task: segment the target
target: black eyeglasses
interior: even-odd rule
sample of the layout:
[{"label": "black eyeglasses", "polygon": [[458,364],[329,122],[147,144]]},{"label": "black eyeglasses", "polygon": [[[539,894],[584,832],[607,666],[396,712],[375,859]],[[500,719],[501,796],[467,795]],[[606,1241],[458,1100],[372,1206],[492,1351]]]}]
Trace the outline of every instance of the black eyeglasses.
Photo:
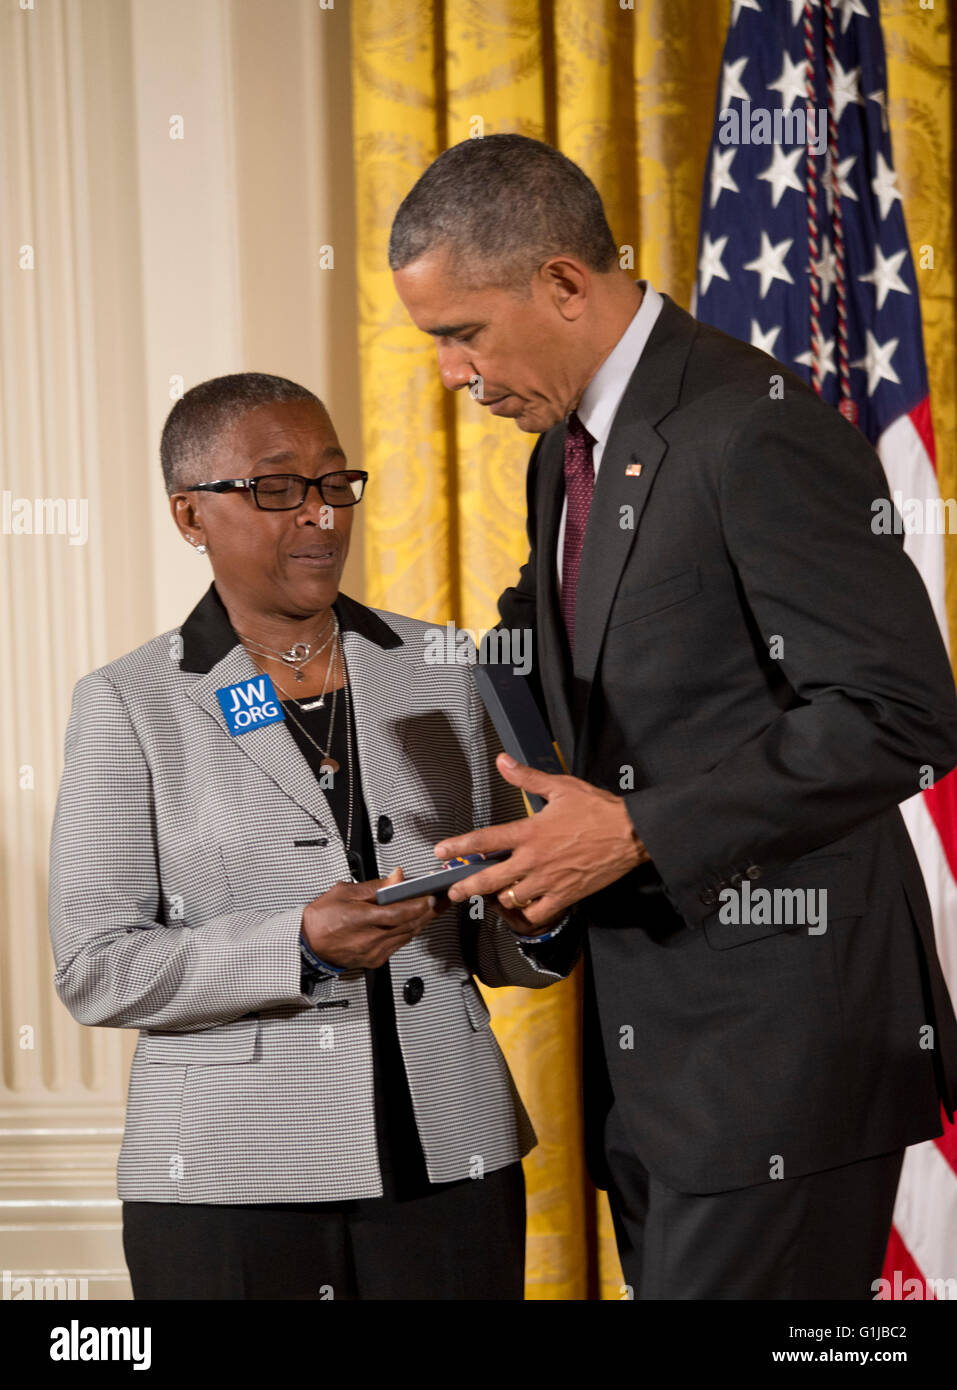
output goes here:
[{"label": "black eyeglasses", "polygon": [[292,510],[304,505],[310,487],[316,487],[323,502],[333,507],[346,507],[355,505],[361,500],[369,474],[361,470],[343,470],[327,473],[315,479],[293,474],[277,474],[246,478],[212,481],[186,487],[186,491],[226,492],[232,490],[246,490],[251,492],[258,508],[268,510]]}]

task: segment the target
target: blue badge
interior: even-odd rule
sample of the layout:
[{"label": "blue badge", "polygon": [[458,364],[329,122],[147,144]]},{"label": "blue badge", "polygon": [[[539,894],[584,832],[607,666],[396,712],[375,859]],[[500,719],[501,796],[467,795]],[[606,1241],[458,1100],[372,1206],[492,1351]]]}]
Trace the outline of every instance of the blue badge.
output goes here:
[{"label": "blue badge", "polygon": [[231,734],[237,736],[271,723],[283,721],[285,716],[269,674],[262,675],[217,690],[216,694]]}]

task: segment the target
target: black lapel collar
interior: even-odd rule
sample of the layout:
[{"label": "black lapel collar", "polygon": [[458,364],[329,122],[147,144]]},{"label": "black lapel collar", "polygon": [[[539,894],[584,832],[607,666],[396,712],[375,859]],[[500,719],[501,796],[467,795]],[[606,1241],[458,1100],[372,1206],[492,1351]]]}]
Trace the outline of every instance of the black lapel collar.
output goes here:
[{"label": "black lapel collar", "polygon": [[[183,643],[182,670],[196,673],[185,694],[215,722],[230,741],[330,833],[331,842],[339,847],[343,877],[349,874],[335,821],[323,790],[284,722],[266,724],[234,738],[230,733],[218,699],[218,689],[258,677],[260,671],[236,636],[215,585],[211,586],[179,630]],[[384,706],[376,683],[397,684],[408,652],[398,634],[371,610],[340,593],[333,605],[341,623],[343,650],[350,676],[364,799],[370,816],[376,808],[391,804],[395,778],[405,770],[391,730],[392,713]]]},{"label": "black lapel collar", "polygon": [[[230,622],[227,611],[213,582],[207,590],[180,628],[183,650],[179,665],[184,672],[207,673],[240,642]],[[403,645],[402,640],[388,624],[369,608],[341,592],[333,605],[339,619],[341,632],[354,631],[385,649]]]}]

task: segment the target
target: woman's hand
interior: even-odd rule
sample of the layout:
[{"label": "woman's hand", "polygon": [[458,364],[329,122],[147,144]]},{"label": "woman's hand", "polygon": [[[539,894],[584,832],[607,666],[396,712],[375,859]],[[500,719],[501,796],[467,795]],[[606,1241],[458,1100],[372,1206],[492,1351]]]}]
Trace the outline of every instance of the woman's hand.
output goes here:
[{"label": "woman's hand", "polygon": [[375,894],[379,888],[403,880],[403,870],[397,866],[388,877],[357,883],[340,882],[308,904],[303,911],[302,932],[314,953],[329,964],[351,969],[373,969],[385,963],[393,953],[405,945],[439,915],[435,896],[422,896],[386,906],[376,905]]}]

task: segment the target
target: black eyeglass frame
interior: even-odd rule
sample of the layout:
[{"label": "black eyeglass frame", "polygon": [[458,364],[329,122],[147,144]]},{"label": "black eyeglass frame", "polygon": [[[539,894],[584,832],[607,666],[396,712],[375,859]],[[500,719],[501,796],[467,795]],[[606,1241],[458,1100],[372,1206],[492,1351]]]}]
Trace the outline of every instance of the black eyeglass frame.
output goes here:
[{"label": "black eyeglass frame", "polygon": [[[223,493],[232,490],[243,490],[251,492],[257,508],[264,510],[295,510],[305,504],[310,486],[316,486],[323,504],[339,509],[356,505],[362,500],[369,475],[365,470],[348,469],[332,471],[317,478],[311,478],[294,474],[270,474],[250,478],[217,480],[185,487],[183,491],[205,491]],[[258,483],[265,481],[272,481],[280,478],[296,480],[304,484],[302,497],[297,503],[283,507],[263,506],[258,497]],[[327,479],[350,474],[353,480],[361,480],[362,490],[358,498],[349,503],[328,501],[323,491],[323,484]]]}]

